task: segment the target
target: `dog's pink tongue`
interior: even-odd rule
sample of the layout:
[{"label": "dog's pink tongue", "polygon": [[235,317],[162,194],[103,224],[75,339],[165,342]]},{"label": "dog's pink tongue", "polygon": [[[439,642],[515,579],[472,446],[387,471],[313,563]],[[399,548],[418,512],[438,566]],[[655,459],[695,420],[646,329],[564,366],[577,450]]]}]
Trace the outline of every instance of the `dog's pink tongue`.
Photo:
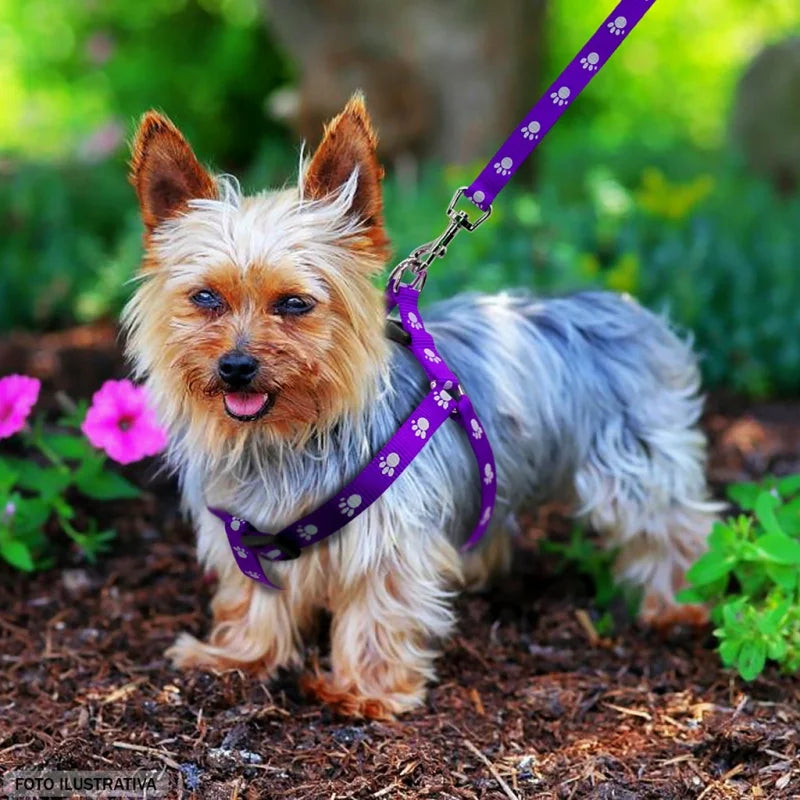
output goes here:
[{"label": "dog's pink tongue", "polygon": [[264,394],[242,393],[226,393],[225,400],[228,409],[237,416],[251,416],[257,414],[262,408],[268,400],[268,395]]}]

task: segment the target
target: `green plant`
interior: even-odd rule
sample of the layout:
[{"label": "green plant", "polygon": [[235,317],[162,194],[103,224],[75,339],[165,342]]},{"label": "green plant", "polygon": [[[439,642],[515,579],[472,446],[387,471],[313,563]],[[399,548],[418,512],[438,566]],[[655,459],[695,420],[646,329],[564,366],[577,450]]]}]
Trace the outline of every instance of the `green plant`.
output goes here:
[{"label": "green plant", "polygon": [[612,569],[617,551],[600,548],[579,525],[572,528],[568,542],[544,541],[540,545],[543,551],[561,556],[557,569],[560,573],[571,568],[590,580],[592,585],[594,604],[601,613],[594,623],[595,628],[600,635],[609,635],[614,629],[614,619],[611,612],[612,605],[624,603],[629,614],[633,615],[638,605],[638,598],[635,593],[619,585],[615,580]]},{"label": "green plant", "polygon": [[725,665],[735,667],[744,680],[752,680],[761,673],[768,659],[774,661],[787,673],[800,670],[800,474],[780,479],[770,478],[759,484],[736,484],[729,487],[728,495],[744,512],[715,525],[708,539],[709,549],[686,573],[690,588],[680,594],[681,601],[708,604],[715,624],[720,656]]},{"label": "green plant", "polygon": [[100,530],[94,518],[83,516],[81,527],[76,524],[76,509],[72,498],[79,495],[99,501],[136,498],[141,492],[121,475],[109,469],[106,456],[93,448],[83,436],[73,431],[80,426],[86,411],[85,404],[59,421],[58,429],[45,429],[42,419],[38,417],[21,437],[25,457],[0,455],[0,556],[16,568],[27,571],[52,565],[52,560],[48,555],[48,542],[44,530],[50,520],[73,541],[87,560],[94,561],[99,553],[104,551],[115,534],[113,530]]},{"label": "green plant", "polygon": [[0,557],[19,569],[29,571],[53,563],[47,555],[46,525],[51,521],[75,543],[87,560],[93,561],[115,534],[110,530],[99,530],[94,517],[77,514],[73,499],[78,495],[93,500],[133,499],[139,496],[139,490],[119,474],[109,469],[106,456],[120,464],[129,464],[160,452],[167,444],[166,432],[157,425],[144,390],[128,381],[106,381],[94,395],[91,406],[74,404],[62,397],[62,405],[70,407],[56,428],[46,427],[41,416],[29,423],[30,412],[38,400],[41,387],[40,380],[27,376],[14,374],[0,377],[0,441],[20,435],[11,454],[0,456]]}]

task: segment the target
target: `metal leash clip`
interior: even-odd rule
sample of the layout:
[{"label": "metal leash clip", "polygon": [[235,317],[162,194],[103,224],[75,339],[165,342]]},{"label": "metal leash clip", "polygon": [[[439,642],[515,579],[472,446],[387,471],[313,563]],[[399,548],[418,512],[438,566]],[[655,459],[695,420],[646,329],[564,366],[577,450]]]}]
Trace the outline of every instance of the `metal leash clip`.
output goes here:
[{"label": "metal leash clip", "polygon": [[438,258],[442,258],[446,255],[448,247],[460,230],[474,231],[478,227],[491,215],[492,210],[491,206],[484,211],[481,216],[474,221],[470,221],[467,212],[455,209],[457,202],[464,194],[467,187],[462,185],[454,194],[448,206],[446,213],[450,222],[441,235],[436,239],[417,248],[394,268],[390,276],[394,291],[398,289],[403,275],[406,270],[410,271],[414,277],[410,285],[414,290],[421,291],[426,281],[428,268]]}]

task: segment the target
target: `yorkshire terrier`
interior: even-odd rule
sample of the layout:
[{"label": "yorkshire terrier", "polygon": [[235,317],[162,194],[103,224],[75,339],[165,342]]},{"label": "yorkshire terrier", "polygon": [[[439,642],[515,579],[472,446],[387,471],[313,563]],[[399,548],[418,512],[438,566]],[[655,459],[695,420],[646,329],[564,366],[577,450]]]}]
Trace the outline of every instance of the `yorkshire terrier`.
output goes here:
[{"label": "yorkshire terrier", "polygon": [[425,310],[426,325],[471,398],[494,448],[500,495],[488,537],[478,551],[462,556],[458,550],[478,516],[479,476],[462,428],[447,422],[385,495],[331,538],[280,564],[264,563],[284,590],[269,590],[242,574],[233,557],[221,522],[207,510],[210,504],[247,519],[260,530],[277,531],[320,505],[356,475],[393,434],[430,387],[406,348],[385,335],[385,300],[374,279],[386,268],[389,244],[382,217],[382,170],[376,155],[377,139],[361,97],[356,95],[329,124],[314,156],[303,161],[298,186],[243,197],[234,179],[207,173],[178,129],[158,112],[144,114],[133,145],[131,179],[140,201],[146,248],[139,284],[123,316],[134,373],[145,381],[170,439],[168,461],[180,477],[183,502],[196,527],[200,561],[218,577],[208,642],[181,633],[167,654],[179,668],[245,669],[263,676],[303,664],[303,644],[322,609],[332,614],[330,671],[315,670],[303,680],[308,692],[346,714],[380,719],[420,706],[434,671],[437,644],[454,628],[453,595],[459,586],[479,587],[509,566],[515,516],[547,501],[563,498],[618,551],[617,578],[642,588],[641,619],[650,623],[702,621],[703,609],[681,606],[675,598],[687,568],[701,552],[718,508],[707,496],[697,360],[665,321],[624,296],[594,291],[551,300],[520,293],[459,296]]}]

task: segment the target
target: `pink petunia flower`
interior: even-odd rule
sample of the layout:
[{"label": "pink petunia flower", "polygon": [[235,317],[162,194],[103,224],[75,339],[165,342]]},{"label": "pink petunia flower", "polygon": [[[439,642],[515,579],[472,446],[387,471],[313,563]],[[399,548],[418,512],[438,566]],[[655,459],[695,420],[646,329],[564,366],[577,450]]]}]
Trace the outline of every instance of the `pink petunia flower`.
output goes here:
[{"label": "pink petunia flower", "polygon": [[39,380],[31,377],[16,374],[0,378],[0,439],[7,438],[23,429],[33,407],[38,400],[41,384]]},{"label": "pink petunia flower", "polygon": [[122,464],[128,464],[159,453],[166,446],[167,438],[165,431],[157,425],[153,411],[148,405],[144,389],[136,386],[127,380],[117,381],[109,380],[95,394],[81,429],[93,446],[104,450],[111,459]]}]

